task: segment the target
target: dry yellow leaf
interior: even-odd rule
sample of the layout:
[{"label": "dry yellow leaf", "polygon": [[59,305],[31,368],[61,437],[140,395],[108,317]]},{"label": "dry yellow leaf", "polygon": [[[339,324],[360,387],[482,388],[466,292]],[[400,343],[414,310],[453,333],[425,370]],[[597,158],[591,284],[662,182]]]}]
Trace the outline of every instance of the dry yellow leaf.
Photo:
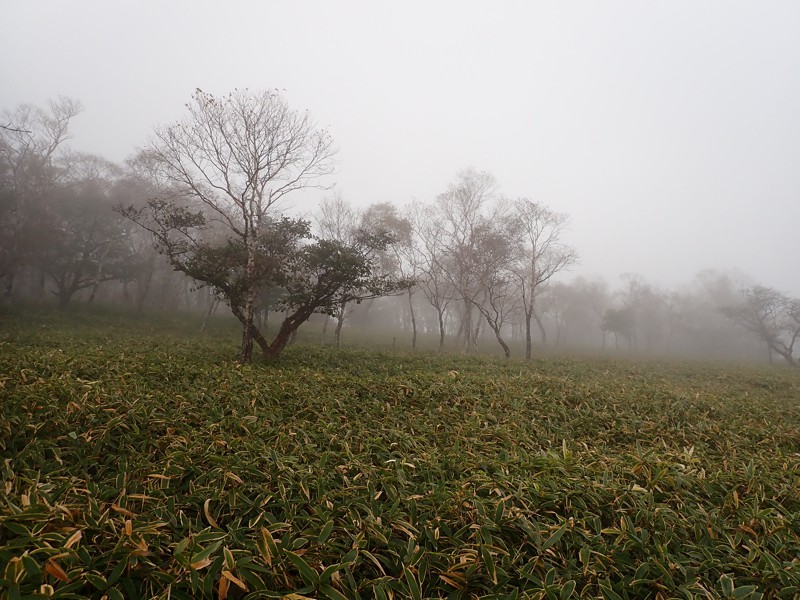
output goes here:
[{"label": "dry yellow leaf", "polygon": [[219,600],[226,600],[228,595],[228,590],[230,585],[230,581],[222,576],[220,577],[218,595]]},{"label": "dry yellow leaf", "polygon": [[246,585],[243,581],[236,577],[228,570],[223,570],[222,573],[223,577],[229,580],[240,588],[244,591],[248,591]]},{"label": "dry yellow leaf", "polygon": [[118,513],[123,515],[126,516],[134,518],[138,515],[130,511],[115,504],[112,504],[111,509]]},{"label": "dry yellow leaf", "polygon": [[50,559],[45,564],[45,568],[46,572],[55,578],[63,582],[70,582],[68,575],[58,563],[57,561]]},{"label": "dry yellow leaf", "polygon": [[64,547],[68,548],[72,548],[72,546],[76,544],[82,537],[82,531],[78,530],[73,533],[68,539],[64,545]]},{"label": "dry yellow leaf", "polygon": [[213,561],[208,558],[204,558],[204,559],[194,562],[196,563],[191,563],[190,567],[196,570],[200,570],[206,567],[212,563],[212,562]]},{"label": "dry yellow leaf", "polygon": [[209,509],[211,499],[207,499],[204,504],[204,513],[210,525],[215,528],[220,528],[219,524],[215,520],[211,515]]}]

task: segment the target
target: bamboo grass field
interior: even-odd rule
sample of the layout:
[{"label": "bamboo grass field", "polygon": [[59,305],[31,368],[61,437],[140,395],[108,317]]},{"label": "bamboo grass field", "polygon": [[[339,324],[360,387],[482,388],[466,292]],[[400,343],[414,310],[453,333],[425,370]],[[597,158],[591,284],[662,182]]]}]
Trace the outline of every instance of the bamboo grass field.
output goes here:
[{"label": "bamboo grass field", "polygon": [[4,598],[414,598],[607,598],[800,598],[800,379],[797,370],[770,366],[549,357],[527,362],[494,358],[362,348],[327,349],[301,340],[274,363],[237,364],[237,331],[221,326],[203,335],[184,321],[105,314],[0,314],[0,595]]}]

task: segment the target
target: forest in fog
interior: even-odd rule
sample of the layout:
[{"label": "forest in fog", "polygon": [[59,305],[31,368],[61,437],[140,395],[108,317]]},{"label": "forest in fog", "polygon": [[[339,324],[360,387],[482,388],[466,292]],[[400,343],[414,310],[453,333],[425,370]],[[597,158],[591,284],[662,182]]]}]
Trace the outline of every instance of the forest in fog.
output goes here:
[{"label": "forest in fog", "polygon": [[[570,216],[543,198],[508,197],[492,174],[466,165],[436,197],[368,204],[318,182],[334,168],[335,145],[307,114],[293,111],[279,93],[238,92],[220,99],[197,90],[183,122],[157,130],[147,145],[122,164],[69,149],[70,122],[82,109],[78,101],[62,97],[43,107],[24,105],[6,108],[0,115],[0,297],[4,306],[112,306],[134,311],[191,311],[206,317],[232,312],[244,328],[243,360],[249,360],[254,341],[269,356],[278,354],[302,326],[336,346],[350,335],[379,335],[404,348],[439,348],[466,352],[501,352],[506,356],[530,358],[541,351],[580,351],[780,362],[796,366],[795,343],[800,334],[800,300],[758,283],[758,276],[705,269],[683,285],[668,290],[649,281],[646,273],[625,273],[614,287],[601,278],[573,277],[569,270],[581,260],[581,250],[568,240]],[[300,219],[291,211],[293,194],[302,190],[319,198],[315,209]],[[278,331],[275,342],[264,339],[269,329]],[[261,157],[259,143],[275,144]]]}]

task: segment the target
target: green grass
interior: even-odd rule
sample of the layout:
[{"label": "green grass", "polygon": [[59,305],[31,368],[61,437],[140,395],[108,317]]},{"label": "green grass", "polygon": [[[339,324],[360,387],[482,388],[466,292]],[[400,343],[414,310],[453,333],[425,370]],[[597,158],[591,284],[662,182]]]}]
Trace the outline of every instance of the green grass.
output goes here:
[{"label": "green grass", "polygon": [[800,374],[790,369],[700,364],[550,359],[526,363],[459,356],[293,346],[277,364],[236,365],[236,331],[223,324],[202,336],[193,322],[153,317],[137,321],[110,314],[47,315],[28,313],[0,316],[0,594],[4,597],[116,598],[281,597],[292,593],[313,598],[794,598],[800,596]]}]

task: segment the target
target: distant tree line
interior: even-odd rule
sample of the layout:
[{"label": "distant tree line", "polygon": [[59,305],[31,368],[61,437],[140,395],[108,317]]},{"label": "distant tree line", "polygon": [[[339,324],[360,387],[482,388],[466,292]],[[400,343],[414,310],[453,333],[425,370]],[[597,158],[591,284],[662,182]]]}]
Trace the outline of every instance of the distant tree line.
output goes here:
[{"label": "distant tree line", "polygon": [[[449,186],[429,202],[375,203],[360,211],[336,192],[325,195],[310,222],[283,212],[295,191],[311,188],[325,189],[324,177],[331,173],[335,151],[329,134],[317,128],[308,114],[292,110],[280,93],[237,91],[220,98],[197,89],[182,120],[154,131],[149,143],[121,166],[99,157],[69,150],[69,124],[81,109],[79,102],[63,97],[42,108],[25,104],[2,112],[0,132],[0,297],[5,304],[54,302],[63,309],[76,302],[204,311],[208,317],[223,301],[242,326],[241,361],[251,361],[255,345],[267,359],[278,356],[305,322],[321,319],[323,341],[332,318],[334,344],[339,345],[346,322],[368,324],[377,313],[381,324],[408,331],[411,349],[417,347],[420,334],[436,337],[436,346],[474,354],[490,338],[508,358],[517,347],[531,360],[535,343],[566,349],[595,348],[602,351],[748,358],[777,356],[796,367],[795,345],[800,332],[800,302],[776,290],[735,280],[726,274],[704,272],[684,291],[663,291],[637,275],[624,275],[622,289],[611,292],[601,279],[564,281],[563,275],[579,260],[577,250],[563,240],[569,217],[531,198],[505,198],[492,174],[470,168],[458,173]],[[268,314],[280,317],[272,337],[266,337]]]}]

